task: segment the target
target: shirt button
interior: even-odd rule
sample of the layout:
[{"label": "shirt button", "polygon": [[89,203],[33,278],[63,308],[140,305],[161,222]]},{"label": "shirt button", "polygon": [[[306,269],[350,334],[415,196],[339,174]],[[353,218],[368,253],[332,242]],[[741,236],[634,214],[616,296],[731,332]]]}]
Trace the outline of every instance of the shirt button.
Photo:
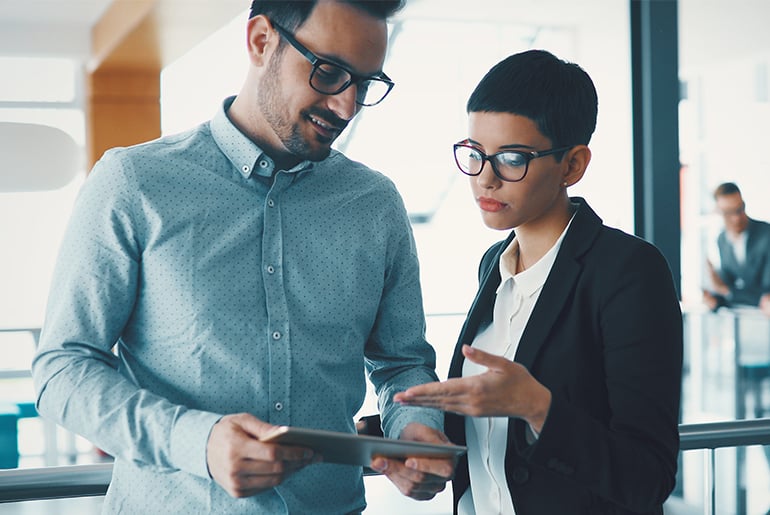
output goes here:
[{"label": "shirt button", "polygon": [[273,199],[269,199],[267,202],[268,206],[270,207],[274,207],[275,203]]},{"label": "shirt button", "polygon": [[247,165],[243,165],[245,166],[242,166],[242,172],[244,173],[248,173],[250,169],[251,168]]},{"label": "shirt button", "polygon": [[259,162],[259,166],[262,168],[266,168],[270,165],[269,164],[266,160],[262,160]]},{"label": "shirt button", "polygon": [[276,411],[282,411],[283,407],[283,404],[280,402],[276,402],[274,406]]},{"label": "shirt button", "polygon": [[266,268],[266,270],[269,274],[273,274],[275,271],[274,267],[272,265],[268,265]]},{"label": "shirt button", "polygon": [[272,338],[275,340],[279,340],[281,337],[282,336],[280,332],[276,331],[272,333]]}]

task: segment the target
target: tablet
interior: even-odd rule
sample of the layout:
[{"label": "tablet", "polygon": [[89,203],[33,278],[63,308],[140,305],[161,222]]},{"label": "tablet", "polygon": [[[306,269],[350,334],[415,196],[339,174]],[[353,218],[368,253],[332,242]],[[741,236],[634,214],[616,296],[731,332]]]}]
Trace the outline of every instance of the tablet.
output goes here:
[{"label": "tablet", "polygon": [[411,457],[451,458],[460,456],[466,452],[466,447],[449,444],[435,444],[329,431],[285,426],[281,426],[259,440],[263,441],[309,448],[322,455],[324,462],[368,467],[375,456],[382,456],[390,458],[403,459]]}]

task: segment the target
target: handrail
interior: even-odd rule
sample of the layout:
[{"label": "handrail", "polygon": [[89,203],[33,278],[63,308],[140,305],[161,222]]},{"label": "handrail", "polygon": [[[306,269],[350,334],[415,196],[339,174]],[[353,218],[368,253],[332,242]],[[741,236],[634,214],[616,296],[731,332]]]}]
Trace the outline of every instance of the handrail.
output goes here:
[{"label": "handrail", "polygon": [[113,467],[112,463],[98,464],[0,470],[0,503],[61,498],[68,498],[105,495],[110,482]]},{"label": "handrail", "polygon": [[770,445],[770,418],[726,421],[692,424],[684,424],[679,426],[680,440],[680,450],[711,449],[755,445]]},{"label": "handrail", "polygon": [[[67,498],[104,495],[109,485],[113,466],[112,462],[101,464],[0,470],[0,503],[61,498]],[[770,418],[728,421],[692,424],[683,424],[679,426],[681,450],[713,449],[717,448],[749,445],[770,444]]]},{"label": "handrail", "polygon": [[[41,327],[0,327],[0,333],[30,333],[34,340],[35,347],[37,348],[39,341],[41,331]],[[31,372],[29,369],[17,370],[2,369],[0,372],[0,379],[8,379],[31,378]]]}]

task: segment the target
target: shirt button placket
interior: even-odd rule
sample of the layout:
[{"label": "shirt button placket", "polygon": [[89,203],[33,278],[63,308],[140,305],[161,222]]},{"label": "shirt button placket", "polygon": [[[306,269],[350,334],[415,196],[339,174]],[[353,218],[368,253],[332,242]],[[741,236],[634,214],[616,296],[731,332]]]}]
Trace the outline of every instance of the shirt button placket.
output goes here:
[{"label": "shirt button placket", "polygon": [[269,354],[269,366],[270,374],[268,395],[270,410],[268,422],[278,425],[289,425],[291,421],[290,409],[291,349],[288,322],[289,318],[287,302],[283,279],[283,263],[282,259],[283,243],[280,201],[282,191],[288,186],[291,178],[284,173],[278,172],[267,195],[264,206],[264,221],[262,241],[262,274],[265,292],[266,307],[268,316],[268,341],[271,348]]}]

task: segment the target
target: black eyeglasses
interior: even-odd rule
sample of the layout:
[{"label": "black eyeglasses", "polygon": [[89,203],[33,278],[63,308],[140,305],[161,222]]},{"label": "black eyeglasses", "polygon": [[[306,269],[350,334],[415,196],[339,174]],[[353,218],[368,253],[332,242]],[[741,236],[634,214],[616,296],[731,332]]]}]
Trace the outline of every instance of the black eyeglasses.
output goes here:
[{"label": "black eyeglasses", "polygon": [[356,103],[362,106],[373,106],[381,102],[388,94],[394,86],[394,82],[382,72],[377,76],[364,76],[358,75],[335,63],[320,58],[300,43],[286,30],[274,22],[272,27],[312,64],[312,68],[309,78],[309,84],[317,92],[328,95],[335,95],[341,93],[353,84],[357,85]]},{"label": "black eyeglasses", "polygon": [[517,182],[523,180],[527,174],[529,162],[534,159],[565,151],[573,147],[573,145],[546,150],[529,152],[514,150],[505,150],[488,155],[465,140],[454,145],[454,156],[456,164],[462,173],[471,176],[478,176],[481,172],[486,161],[490,161],[494,174],[500,179],[507,182]]}]

